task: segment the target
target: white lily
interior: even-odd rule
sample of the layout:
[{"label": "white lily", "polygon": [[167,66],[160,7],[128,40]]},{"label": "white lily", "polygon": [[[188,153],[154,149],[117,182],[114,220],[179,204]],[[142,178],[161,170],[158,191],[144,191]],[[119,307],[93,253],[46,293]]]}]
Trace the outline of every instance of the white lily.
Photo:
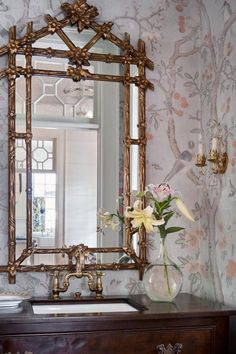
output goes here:
[{"label": "white lily", "polygon": [[107,228],[108,227],[109,227],[114,231],[118,230],[119,226],[119,221],[114,221],[113,216],[113,215],[108,212],[104,212],[101,210],[99,210],[99,212],[97,214],[102,223],[103,227]]},{"label": "white lily", "polygon": [[130,207],[127,207],[125,213],[125,217],[132,218],[132,219],[131,223],[133,227],[137,227],[138,228],[143,224],[145,228],[148,233],[154,231],[154,226],[158,226],[163,224],[165,223],[164,218],[157,220],[153,214],[153,209],[151,206],[147,206],[145,209],[141,209],[141,204],[140,200],[137,200],[134,204],[133,209],[132,211]]},{"label": "white lily", "polygon": [[176,199],[176,204],[178,208],[185,217],[191,221],[195,221],[192,214],[190,212],[187,208],[186,206],[181,199],[177,198]]}]

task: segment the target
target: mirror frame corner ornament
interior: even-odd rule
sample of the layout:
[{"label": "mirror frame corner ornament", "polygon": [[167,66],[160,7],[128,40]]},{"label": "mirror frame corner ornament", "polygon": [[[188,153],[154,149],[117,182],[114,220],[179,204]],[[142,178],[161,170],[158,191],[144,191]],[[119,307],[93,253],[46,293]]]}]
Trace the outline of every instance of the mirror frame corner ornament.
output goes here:
[{"label": "mirror frame corner ornament", "polygon": [[[124,207],[130,205],[130,150],[132,145],[138,145],[139,165],[139,189],[144,190],[145,186],[146,142],[145,93],[147,89],[154,89],[153,84],[145,77],[145,68],[153,70],[154,66],[152,61],[146,56],[144,40],[139,39],[137,50],[130,43],[130,35],[125,32],[123,41],[111,32],[113,22],[100,24],[93,19],[99,14],[97,8],[88,4],[86,0],[78,0],[71,4],[65,3],[60,6],[65,14],[63,19],[59,20],[49,15],[44,16],[48,25],[36,31],[33,31],[33,22],[28,22],[26,33],[22,38],[16,38],[16,25],[9,29],[9,43],[0,49],[0,56],[8,54],[8,67],[0,72],[0,78],[6,77],[8,81],[8,163],[9,189],[8,196],[9,200],[8,266],[0,266],[0,272],[8,272],[10,283],[15,283],[16,272],[22,272],[37,271],[35,272],[70,270],[74,268],[72,261],[73,247],[46,249],[34,248],[32,240],[32,189],[31,176],[32,172],[31,153],[32,134],[31,119],[31,81],[33,75],[43,75],[70,78],[76,82],[82,80],[113,81],[124,83],[124,140],[123,144],[124,164]],[[16,241],[15,220],[16,216],[15,187],[15,153],[16,139],[24,139],[26,148],[26,197],[27,201],[26,214],[27,233],[26,238],[26,247],[20,256],[16,259]],[[130,223],[126,219],[125,232],[125,247],[95,248],[88,249],[92,252],[97,253],[123,252],[133,259],[133,263],[90,264],[86,265],[87,269],[117,270],[122,269],[138,269],[141,277],[147,263],[146,250],[146,237],[144,227],[139,234],[139,254],[137,255],[132,246],[130,236]],[[16,114],[16,79],[22,75],[26,78],[26,102],[25,113],[26,128],[24,133],[18,133],[15,126]],[[32,56],[37,56],[67,58],[69,62],[67,71],[57,71],[32,68]],[[33,254],[50,254],[48,253],[67,254],[69,260],[68,264],[46,265],[22,265],[24,261]],[[130,84],[138,86],[138,108],[139,113],[138,122],[138,139],[132,139],[130,132]],[[92,73],[82,67],[89,64],[89,60],[107,63],[117,63],[123,65],[123,75],[107,75]],[[77,26],[78,32],[82,32],[85,29],[91,29],[96,33],[86,44],[83,48],[77,47],[69,38],[63,30],[66,25]],[[31,46],[39,39],[55,32],[67,46],[69,50],[59,50],[51,48],[39,48]],[[120,55],[92,53],[88,51],[100,38],[109,41],[124,52]],[[26,64],[24,68],[16,65],[16,54],[24,55]],[[130,65],[136,65],[138,70],[138,76],[131,76]]]}]

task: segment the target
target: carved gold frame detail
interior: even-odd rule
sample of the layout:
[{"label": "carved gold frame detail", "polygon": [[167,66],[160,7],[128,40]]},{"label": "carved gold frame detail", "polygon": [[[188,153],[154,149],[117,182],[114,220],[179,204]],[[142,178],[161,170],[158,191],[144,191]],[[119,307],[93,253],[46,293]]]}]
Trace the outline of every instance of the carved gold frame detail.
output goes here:
[{"label": "carved gold frame detail", "polygon": [[[9,215],[8,266],[0,266],[0,272],[8,272],[10,284],[15,282],[16,272],[25,272],[34,271],[38,272],[51,271],[73,270],[74,266],[72,260],[74,246],[63,248],[42,249],[33,247],[32,238],[32,187],[31,178],[32,174],[31,149],[32,140],[31,113],[31,81],[33,75],[55,77],[70,78],[74,81],[87,80],[110,81],[121,82],[124,86],[124,142],[123,146],[124,160],[124,207],[130,205],[130,150],[132,145],[139,145],[139,189],[144,191],[145,183],[146,123],[145,114],[145,93],[148,88],[153,89],[153,85],[147,79],[145,75],[146,67],[153,70],[153,62],[147,58],[145,51],[145,43],[140,39],[136,50],[130,43],[130,36],[125,32],[123,41],[111,32],[112,22],[98,24],[94,19],[98,14],[97,8],[88,4],[85,0],[78,0],[72,4],[64,3],[61,7],[66,16],[60,20],[46,14],[47,26],[33,32],[33,22],[28,22],[26,33],[22,38],[16,38],[16,26],[9,28],[9,43],[0,49],[0,56],[8,54],[8,68],[0,71],[0,78],[6,77],[8,81],[8,138],[9,202]],[[27,227],[26,248],[16,260],[16,243],[15,220],[16,215],[15,188],[15,145],[16,139],[24,139],[26,147],[26,179],[27,213],[26,221]],[[147,263],[146,252],[146,237],[144,228],[140,231],[139,240],[139,252],[138,256],[132,247],[130,236],[130,224],[126,220],[125,233],[125,247],[95,248],[89,248],[90,252],[99,253],[124,252],[132,258],[133,263],[91,264],[86,265],[86,269],[99,270],[138,269],[141,277]],[[21,75],[25,76],[26,86],[26,128],[24,133],[16,133],[16,79]],[[67,71],[54,71],[32,68],[32,56],[67,58],[69,62]],[[23,265],[24,260],[33,254],[68,254],[69,264],[59,265]],[[138,87],[139,97],[138,107],[139,111],[139,121],[138,125],[139,133],[137,140],[132,138],[130,132],[130,84],[134,84]],[[91,73],[83,67],[89,65],[90,60],[99,62],[123,64],[123,76]],[[77,26],[79,33],[85,29],[92,29],[96,34],[81,48],[77,47],[70,39],[63,30],[66,25]],[[61,50],[50,48],[38,48],[32,46],[37,40],[53,33],[57,34],[67,46],[69,50]],[[101,38],[111,42],[123,51],[121,55],[94,53],[88,51]],[[25,68],[16,65],[16,55],[24,55],[26,62]],[[130,65],[137,65],[138,75],[133,77],[130,73]]]}]

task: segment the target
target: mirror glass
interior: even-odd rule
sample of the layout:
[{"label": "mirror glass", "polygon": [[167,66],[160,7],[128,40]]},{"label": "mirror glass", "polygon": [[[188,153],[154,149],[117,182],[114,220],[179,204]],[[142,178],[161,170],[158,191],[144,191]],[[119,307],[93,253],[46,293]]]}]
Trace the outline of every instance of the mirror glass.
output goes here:
[{"label": "mirror glass", "polygon": [[[70,78],[39,75],[32,77],[32,102],[31,106],[33,141],[32,145],[32,244],[34,248],[53,249],[83,243],[92,248],[103,247],[123,247],[123,230],[107,230],[103,233],[97,231],[97,211],[100,207],[115,213],[117,209],[122,210],[123,174],[123,84],[114,82],[83,80],[75,82]],[[26,151],[24,139],[16,139],[16,253],[18,258],[26,245],[26,159]],[[26,128],[25,110],[26,104],[26,79],[21,75],[16,81],[16,133],[24,133]],[[45,70],[66,71],[68,67],[68,59],[33,56],[32,61],[33,68]],[[69,262],[66,255],[52,254],[35,254],[25,260],[25,264],[61,264]],[[90,66],[82,67],[93,73],[115,75],[122,75],[120,64],[96,62],[90,62]],[[64,30],[73,42],[81,47],[95,34],[89,29],[80,34],[76,29],[67,27]],[[43,48],[69,49],[56,34],[36,41],[34,47]],[[99,40],[91,50],[97,53],[119,54],[119,48],[107,41]],[[133,146],[131,153],[133,175],[132,180],[132,189],[137,190],[138,168],[138,146]],[[117,253],[103,254],[95,254],[91,262],[118,262],[122,254]],[[133,88],[131,107],[133,114],[132,130],[135,138],[137,126],[137,88]],[[25,56],[17,55],[16,62],[17,66],[25,67]]]}]

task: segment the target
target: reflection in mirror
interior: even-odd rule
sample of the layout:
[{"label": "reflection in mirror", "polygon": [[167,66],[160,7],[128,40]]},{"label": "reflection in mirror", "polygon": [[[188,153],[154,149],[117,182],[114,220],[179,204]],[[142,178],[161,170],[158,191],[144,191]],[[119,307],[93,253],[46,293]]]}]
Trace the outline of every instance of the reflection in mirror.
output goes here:
[{"label": "reflection in mirror", "polygon": [[26,156],[25,141],[22,139],[17,139],[16,144],[16,159],[15,163],[16,175],[15,183],[16,193],[15,195],[16,199],[16,212],[17,216],[16,221],[16,231],[18,242],[18,246],[16,252],[17,259],[21,255],[22,251],[25,247],[26,233],[27,235],[26,224],[26,201],[27,203],[26,196]]},{"label": "reflection in mirror", "polygon": [[134,196],[138,193],[139,189],[139,175],[138,171],[139,166],[138,151],[138,146],[136,145],[132,145],[130,151],[130,163],[131,177],[130,181],[131,187],[131,195]]},{"label": "reflection in mirror", "polygon": [[[130,87],[130,135],[132,139],[138,139],[139,137],[138,121],[139,117],[139,108],[138,101],[139,103],[138,94],[138,88],[135,84],[131,84]],[[132,65],[130,67],[130,71],[132,76],[138,76],[138,71],[136,66]]]},{"label": "reflection in mirror", "polygon": [[73,257],[78,260],[79,244],[84,243],[93,255],[93,260],[84,269],[101,269],[105,270],[128,269],[138,269],[141,277],[146,264],[146,239],[144,227],[139,230],[139,236],[133,235],[129,220],[125,219],[125,226],[115,231],[111,230],[105,234],[97,232],[97,210],[101,207],[108,211],[123,213],[123,208],[132,204],[132,195],[137,190],[143,190],[145,186],[145,152],[146,148],[145,95],[146,90],[154,87],[145,76],[146,68],[153,69],[153,62],[146,57],[144,42],[140,38],[136,49],[130,43],[129,33],[124,33],[123,40],[112,33],[112,22],[100,24],[95,19],[98,14],[97,9],[86,2],[78,0],[71,4],[66,3],[62,5],[64,16],[61,20],[46,14],[47,25],[35,31],[33,22],[29,22],[22,38],[17,37],[17,30],[15,26],[9,28],[9,43],[0,49],[0,56],[8,54],[8,67],[0,71],[0,78],[7,76],[9,105],[8,116],[8,128],[9,212],[8,265],[0,268],[1,272],[7,272],[11,283],[15,283],[17,271],[66,271],[74,269]]},{"label": "reflection in mirror", "polygon": [[[32,81],[32,126],[33,130],[32,149],[32,239],[34,248],[58,248],[83,243],[90,247],[123,247],[122,230],[108,231],[105,236],[97,233],[97,211],[101,206],[108,210],[116,210],[119,206],[117,201],[122,193],[123,179],[123,154],[122,149],[123,129],[121,105],[122,89],[121,84],[114,82],[96,82],[89,80],[74,82],[69,78],[59,78],[43,76],[33,76]],[[21,192],[16,192],[16,223],[17,257],[21,252],[22,248],[26,248],[26,198],[25,194],[26,184],[26,155],[23,140],[18,139],[16,150],[16,180],[21,182]],[[16,82],[16,92],[17,132],[25,132],[25,79],[22,75]],[[67,69],[68,61],[57,58],[32,57],[32,65],[37,69],[62,71]],[[120,64],[113,65],[91,62],[89,71],[101,74],[120,75]],[[38,254],[30,257],[31,265],[43,263],[50,264],[57,264],[58,256]],[[99,254],[99,261],[103,263],[119,261],[120,254]],[[50,45],[59,49],[64,49],[60,39],[52,37]],[[45,44],[45,39],[37,41],[37,47],[45,47],[49,46],[48,37]],[[107,50],[103,42],[95,44],[100,53]],[[17,64],[24,67],[24,60],[22,56],[17,56]],[[77,31],[69,29],[70,36],[78,35]],[[137,156],[132,156],[134,161]]]}]

